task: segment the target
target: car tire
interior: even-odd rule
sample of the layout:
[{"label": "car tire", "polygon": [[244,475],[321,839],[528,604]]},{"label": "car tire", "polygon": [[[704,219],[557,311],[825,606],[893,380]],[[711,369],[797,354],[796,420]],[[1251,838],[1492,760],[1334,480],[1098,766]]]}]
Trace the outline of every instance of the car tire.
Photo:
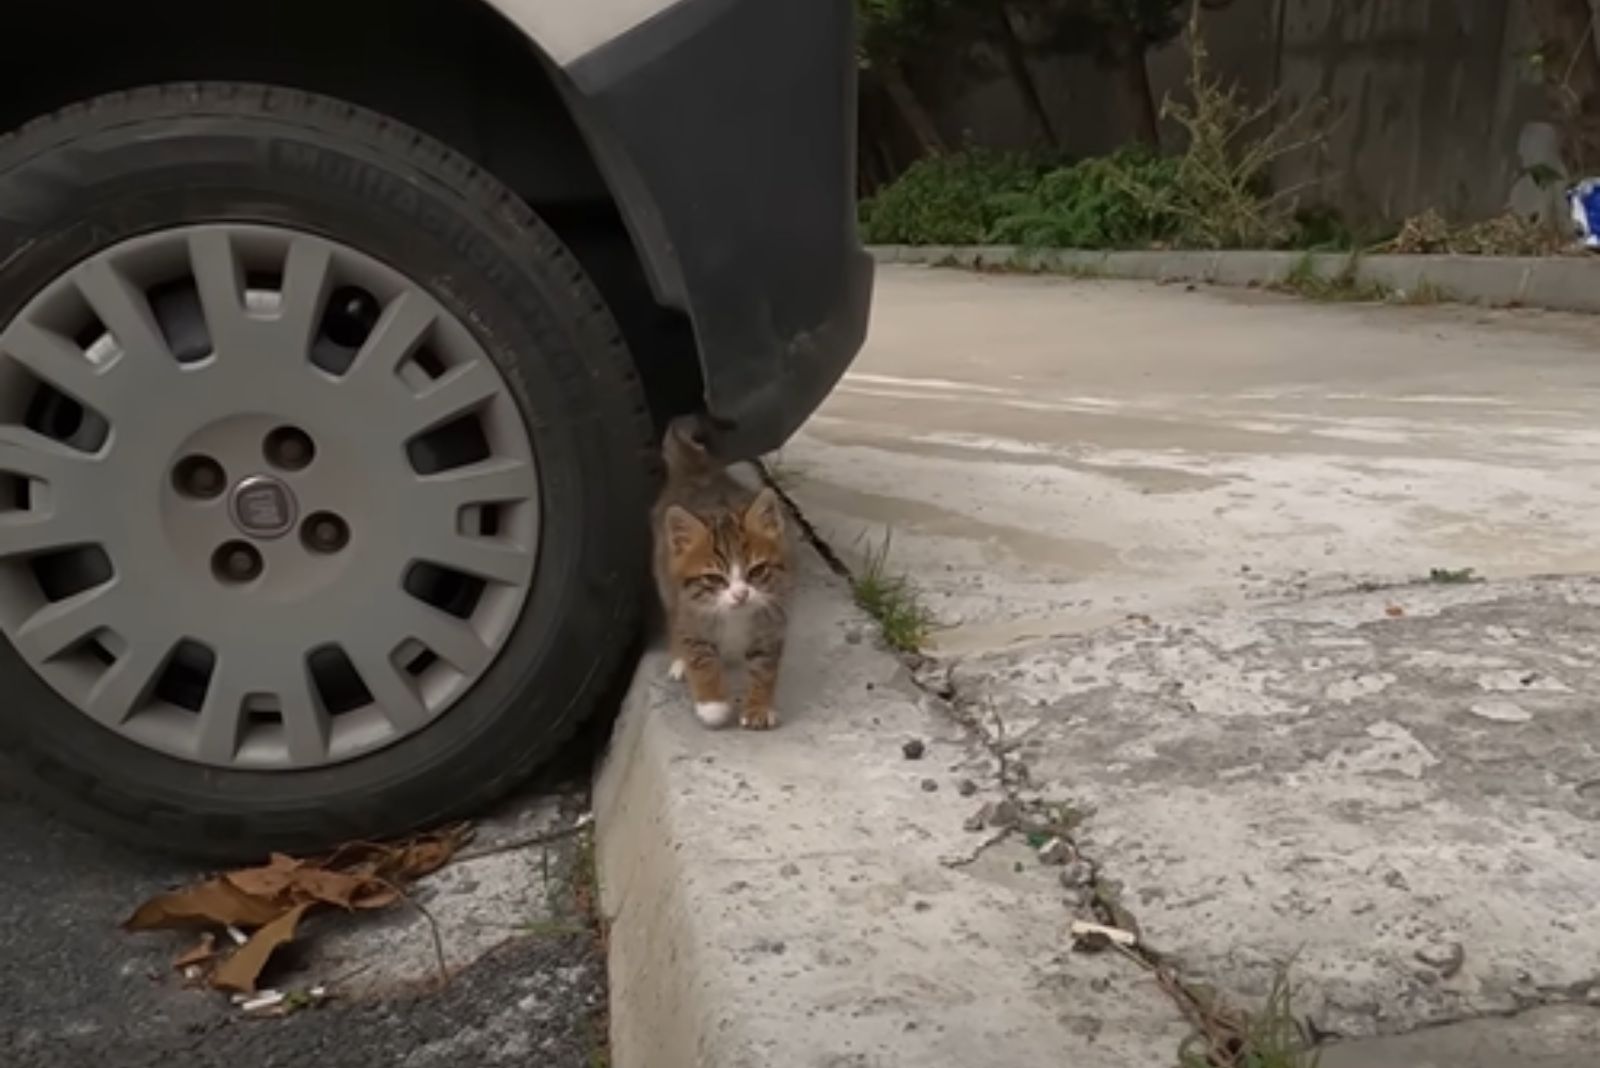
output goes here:
[{"label": "car tire", "polygon": [[[271,738],[290,738],[287,714],[236,703],[235,754],[258,728],[264,741],[255,764],[185,758],[181,731],[155,736],[172,742],[153,746],[88,715],[49,680],[60,665],[24,655],[17,609],[0,644],[0,747],[25,793],[69,818],[120,840],[216,860],[321,848],[346,840],[389,836],[468,815],[508,792],[568,739],[618,677],[636,637],[648,543],[646,504],[656,469],[653,427],[630,355],[599,292],[558,239],[521,200],[464,158],[399,122],[324,96],[256,85],[202,84],[147,88],[76,104],[0,140],[0,329],[21,320],[61,279],[94,257],[193,226],[229,227],[230,248],[279,233],[321,242],[362,269],[403,276],[486,353],[517,414],[537,471],[535,561],[489,662],[467,683],[435,717],[382,743],[350,742],[349,753],[273,766]],[[6,443],[4,423],[32,420],[0,367],[0,475],[33,477]],[[276,626],[294,616],[240,594],[230,626],[258,611]],[[364,561],[410,536],[403,528],[365,532]],[[124,470],[118,485],[167,486],[166,470]],[[342,737],[326,693],[316,699],[324,740]],[[140,424],[189,419],[174,403],[140,413]],[[6,558],[0,535],[0,569],[39,575],[34,557]],[[144,570],[147,559],[113,561],[119,573]],[[147,584],[143,604],[151,612],[168,608]],[[104,505],[107,529],[134,521]],[[8,590],[25,579],[0,576],[0,608]],[[228,665],[212,656],[208,687]],[[351,428],[365,424],[363,408],[348,410]],[[162,724],[182,719],[163,703]],[[122,653],[96,651],[116,668]],[[349,448],[367,448],[352,428]],[[171,567],[191,567],[175,549]]]}]

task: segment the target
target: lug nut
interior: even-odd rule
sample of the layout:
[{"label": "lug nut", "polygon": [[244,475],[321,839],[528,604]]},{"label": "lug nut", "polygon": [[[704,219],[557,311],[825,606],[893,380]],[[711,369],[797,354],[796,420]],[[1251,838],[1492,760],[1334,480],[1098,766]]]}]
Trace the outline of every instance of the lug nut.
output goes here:
[{"label": "lug nut", "polygon": [[302,539],[307,548],[315,552],[326,553],[336,552],[345,547],[349,539],[349,528],[341,517],[329,512],[318,512],[307,518],[302,527]]},{"label": "lug nut", "polygon": [[172,480],[175,489],[182,495],[199,499],[209,499],[218,496],[226,486],[226,474],[216,461],[207,456],[195,455],[180,460],[173,470]]},{"label": "lug nut", "polygon": [[295,471],[303,469],[311,463],[315,455],[315,446],[310,437],[298,428],[285,426],[276,429],[267,435],[263,445],[263,452],[267,461],[274,466],[284,470]]},{"label": "lug nut", "polygon": [[244,542],[228,542],[219,547],[213,555],[212,565],[214,573],[219,580],[230,583],[246,583],[260,576],[264,564],[258,550]]}]

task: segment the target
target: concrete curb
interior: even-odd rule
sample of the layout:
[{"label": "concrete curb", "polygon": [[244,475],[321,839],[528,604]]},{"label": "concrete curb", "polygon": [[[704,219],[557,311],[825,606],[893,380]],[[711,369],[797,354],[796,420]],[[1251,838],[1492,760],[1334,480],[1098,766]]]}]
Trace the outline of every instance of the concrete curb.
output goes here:
[{"label": "concrete curb", "polygon": [[1353,257],[1349,254],[1264,251],[1133,251],[1111,252],[1025,248],[1017,246],[875,246],[870,250],[878,262],[1171,282],[1193,282],[1235,286],[1265,287],[1283,282],[1308,256],[1320,277],[1336,278],[1354,266],[1356,281],[1406,294],[1430,286],[1440,299],[1499,307],[1523,306],[1570,312],[1600,313],[1600,256],[1525,258],[1442,255],[1378,255]]},{"label": "concrete curb", "polygon": [[[957,1068],[993,1064],[1071,1064],[1078,1068],[1113,1068],[1170,1062],[1185,1029],[1173,1006],[1138,972],[1115,959],[1065,953],[1066,910],[1052,869],[1043,868],[1023,846],[996,847],[983,856],[995,871],[950,864],[971,857],[986,835],[963,830],[964,819],[997,792],[989,754],[915,688],[901,662],[873,645],[871,624],[851,605],[847,589],[806,551],[779,698],[784,724],[773,734],[704,730],[694,720],[682,685],[665,680],[666,654],[651,651],[641,663],[595,787],[598,874],[609,937],[612,1061],[616,1068],[791,1068],[872,1064],[876,1068]],[[926,755],[911,761],[901,751],[908,738],[924,740]],[[990,787],[968,797],[956,789],[963,776]]]}]

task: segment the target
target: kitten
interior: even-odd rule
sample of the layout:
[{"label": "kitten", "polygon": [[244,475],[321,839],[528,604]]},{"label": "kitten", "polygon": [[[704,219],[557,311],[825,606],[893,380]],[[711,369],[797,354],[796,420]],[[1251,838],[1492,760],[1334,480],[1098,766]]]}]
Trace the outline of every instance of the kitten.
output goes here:
[{"label": "kitten", "polygon": [[665,611],[673,658],[671,677],[687,679],[699,719],[711,728],[729,725],[736,707],[730,700],[724,676],[724,661],[743,659],[748,675],[747,691],[737,718],[744,729],[763,730],[778,726],[773,701],[786,632],[790,553],[781,502],[771,487],[754,492],[741,485],[709,454],[699,420],[684,416],[669,427],[663,447],[668,479],[653,512],[656,582]]}]

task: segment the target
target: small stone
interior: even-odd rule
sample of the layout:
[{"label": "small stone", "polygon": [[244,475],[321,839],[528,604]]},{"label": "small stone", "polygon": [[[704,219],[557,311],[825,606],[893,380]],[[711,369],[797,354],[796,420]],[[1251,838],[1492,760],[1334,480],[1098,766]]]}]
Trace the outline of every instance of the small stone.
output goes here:
[{"label": "small stone", "polygon": [[852,627],[845,632],[845,641],[851,645],[858,645],[862,642],[863,638],[861,630],[855,627]]},{"label": "small stone", "polygon": [[978,832],[983,830],[987,824],[987,818],[985,813],[981,811],[966,818],[963,823],[964,830],[971,832]]},{"label": "small stone", "polygon": [[926,912],[931,910],[933,906],[930,902],[923,900],[917,900],[913,906],[915,912]]},{"label": "small stone", "polygon": [[1080,859],[1066,864],[1061,871],[1059,877],[1062,886],[1067,889],[1074,890],[1089,886],[1093,882],[1094,874],[1092,865]]},{"label": "small stone", "polygon": [[800,868],[796,864],[789,862],[781,866],[779,870],[780,876],[787,878],[793,878],[799,876],[800,872]]},{"label": "small stone", "polygon": [[930,778],[926,778],[921,781],[921,789],[926,792],[935,792],[939,789],[939,785],[936,780]]},{"label": "small stone", "polygon": [[960,796],[967,797],[975,795],[978,790],[976,783],[969,779],[963,779],[958,782],[957,786],[957,790]]},{"label": "small stone", "polygon": [[1039,847],[1037,854],[1041,863],[1048,865],[1064,865],[1074,857],[1074,850],[1070,843],[1059,837],[1052,837]]},{"label": "small stone", "polygon": [[908,760],[919,760],[924,756],[926,749],[925,743],[920,739],[911,739],[903,744],[902,749],[903,756]]},{"label": "small stone", "polygon": [[985,820],[990,827],[1010,829],[1019,826],[1021,814],[1017,804],[1008,798],[1000,801],[985,805],[983,812]]},{"label": "small stone", "polygon": [[1415,956],[1419,961],[1437,970],[1442,978],[1449,979],[1459,973],[1465,962],[1465,948],[1460,942],[1453,942],[1446,945],[1429,947],[1416,951]]}]

